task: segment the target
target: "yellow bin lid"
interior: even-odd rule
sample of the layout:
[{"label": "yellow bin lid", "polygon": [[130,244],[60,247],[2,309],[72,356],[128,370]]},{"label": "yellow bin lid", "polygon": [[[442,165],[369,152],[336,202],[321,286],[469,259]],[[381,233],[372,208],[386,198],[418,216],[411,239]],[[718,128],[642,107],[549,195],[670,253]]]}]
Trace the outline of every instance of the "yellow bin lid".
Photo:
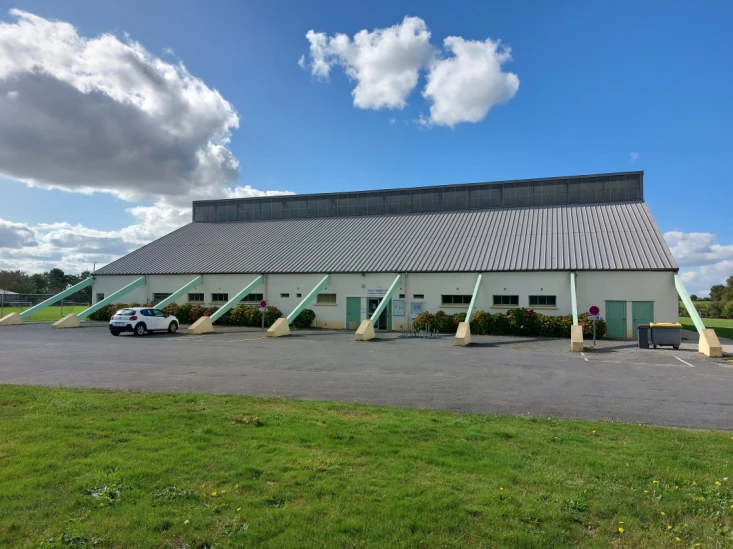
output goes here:
[{"label": "yellow bin lid", "polygon": [[681,323],[651,323],[650,326],[653,327],[681,327]]}]

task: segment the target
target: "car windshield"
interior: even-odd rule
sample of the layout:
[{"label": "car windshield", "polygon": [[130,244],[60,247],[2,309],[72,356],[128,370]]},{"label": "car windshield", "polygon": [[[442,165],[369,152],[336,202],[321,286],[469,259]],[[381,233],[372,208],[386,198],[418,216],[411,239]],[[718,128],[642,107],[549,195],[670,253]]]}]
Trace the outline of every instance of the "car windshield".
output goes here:
[{"label": "car windshield", "polygon": [[135,313],[134,309],[120,309],[122,310],[118,310],[116,314],[119,315],[130,316],[135,314]]}]

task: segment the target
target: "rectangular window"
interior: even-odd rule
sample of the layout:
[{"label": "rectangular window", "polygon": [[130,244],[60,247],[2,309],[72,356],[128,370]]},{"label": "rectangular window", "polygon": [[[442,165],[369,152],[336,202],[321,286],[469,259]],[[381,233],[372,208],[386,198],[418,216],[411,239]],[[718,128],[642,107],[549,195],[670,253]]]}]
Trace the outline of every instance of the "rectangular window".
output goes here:
[{"label": "rectangular window", "polygon": [[514,306],[518,306],[518,296],[514,295],[493,295],[493,305],[496,307],[508,306],[506,307]]},{"label": "rectangular window", "polygon": [[228,295],[228,293],[212,293],[211,296],[211,301],[214,302],[226,302],[229,300]]},{"label": "rectangular window", "polygon": [[299,298],[303,297],[302,296],[302,294],[300,293],[296,293],[296,297]]},{"label": "rectangular window", "polygon": [[424,299],[424,294],[413,294],[413,299]]},{"label": "rectangular window", "polygon": [[188,301],[191,302],[204,302],[204,294],[202,293],[189,293],[188,296]]},{"label": "rectangular window", "polygon": [[405,298],[405,294],[399,294],[399,299],[403,299]]},{"label": "rectangular window", "polygon": [[471,301],[472,295],[441,295],[441,301],[442,305],[454,305],[452,306],[461,305],[469,305]]},{"label": "rectangular window", "polygon": [[317,299],[316,303],[320,305],[336,305],[336,294],[332,293],[326,294],[322,293],[317,295]]},{"label": "rectangular window", "polygon": [[103,300],[105,294],[103,293],[97,293],[96,296],[96,302],[99,302]]},{"label": "rectangular window", "polygon": [[166,299],[172,295],[171,293],[153,293],[153,301],[157,303]]},{"label": "rectangular window", "polygon": [[281,293],[280,296],[282,298],[289,298],[289,293]]},{"label": "rectangular window", "polygon": [[260,293],[250,293],[243,298],[242,301],[247,302],[256,302],[258,303],[264,299],[264,294]]},{"label": "rectangular window", "polygon": [[529,306],[539,306],[556,307],[556,296],[542,295],[529,295]]}]

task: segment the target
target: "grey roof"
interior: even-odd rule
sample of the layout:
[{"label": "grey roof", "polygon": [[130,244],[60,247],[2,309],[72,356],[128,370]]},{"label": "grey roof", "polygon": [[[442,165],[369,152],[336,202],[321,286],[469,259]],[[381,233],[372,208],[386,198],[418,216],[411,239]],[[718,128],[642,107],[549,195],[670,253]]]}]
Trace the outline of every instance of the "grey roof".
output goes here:
[{"label": "grey roof", "polygon": [[354,217],[305,218],[241,222],[192,222],[96,271],[100,275],[123,274],[298,273],[421,272],[568,270],[677,270],[677,266],[646,204],[638,201],[611,204],[573,205]]}]

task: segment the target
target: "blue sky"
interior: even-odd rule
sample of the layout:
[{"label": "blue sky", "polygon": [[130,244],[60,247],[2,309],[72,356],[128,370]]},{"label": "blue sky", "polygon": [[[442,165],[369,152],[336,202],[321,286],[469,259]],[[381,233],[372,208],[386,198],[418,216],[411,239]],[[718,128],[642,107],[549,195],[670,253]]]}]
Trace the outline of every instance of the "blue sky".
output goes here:
[{"label": "blue sky", "polygon": [[[171,2],[9,2],[0,1],[0,21],[17,24],[12,7],[50,21],[68,22],[86,40],[109,32],[125,44],[125,33],[151,55],[169,64],[180,62],[237,113],[238,127],[222,122],[231,135],[226,147],[238,164],[238,170],[214,173],[221,188],[249,186],[260,191],[312,192],[455,183],[632,170],[645,171],[645,197],[684,271],[689,288],[697,293],[733,273],[733,231],[729,210],[733,200],[733,105],[733,38],[729,31],[733,5],[724,1],[696,5],[684,2],[528,2],[524,3],[412,2]],[[515,74],[520,84],[478,121],[422,125],[416,121],[430,119],[433,101],[423,96],[430,68],[421,67],[416,85],[403,98],[404,108],[358,108],[351,94],[358,82],[345,73],[349,60],[332,52],[328,80],[312,74],[306,31],[323,32],[327,41],[339,32],[348,36],[401,24],[406,15],[421,19],[430,35],[429,42],[438,59],[451,57],[442,40],[451,35],[470,41],[498,40],[511,50],[511,60],[500,65],[501,75]],[[27,229],[43,244],[34,251],[17,239],[15,252],[7,254],[0,267],[44,268],[61,258],[69,271],[95,259],[107,261],[126,243],[132,248],[181,222],[184,213],[166,217],[157,229],[113,241],[116,233],[140,223],[142,214],[128,211],[133,206],[149,207],[146,223],[155,224],[155,207],[182,208],[196,192],[192,183],[181,192],[158,188],[143,193],[142,183],[128,194],[124,175],[95,187],[94,194],[80,194],[72,173],[57,185],[66,190],[30,187],[19,179],[51,186],[59,166],[25,175],[22,167],[5,168],[0,157],[3,195],[0,218],[16,230]],[[98,237],[97,251],[64,247],[75,233]],[[305,54],[304,69],[296,62]],[[62,238],[48,237],[56,229]],[[50,55],[43,66],[58,59]]]}]

